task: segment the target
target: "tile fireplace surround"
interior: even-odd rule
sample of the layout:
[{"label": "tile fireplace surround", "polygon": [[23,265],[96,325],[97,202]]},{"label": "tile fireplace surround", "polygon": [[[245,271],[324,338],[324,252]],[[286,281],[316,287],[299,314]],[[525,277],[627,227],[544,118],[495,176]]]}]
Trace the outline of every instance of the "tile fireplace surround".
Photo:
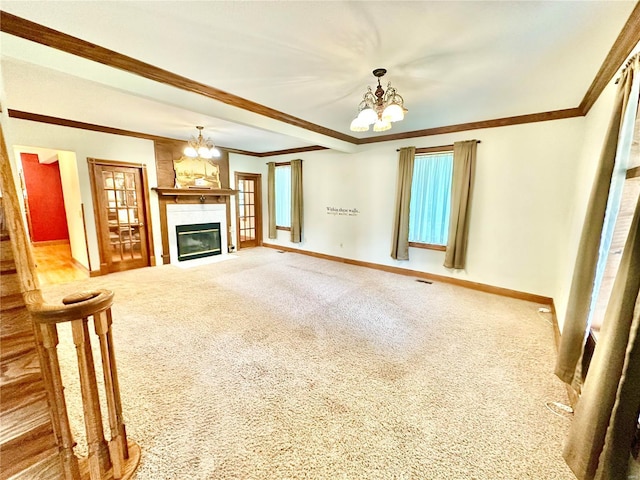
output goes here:
[{"label": "tile fireplace surround", "polygon": [[[162,238],[162,263],[185,267],[217,262],[226,259],[231,258],[228,253],[230,220],[230,198],[238,191],[227,189],[192,189],[154,188],[158,195],[160,209]],[[204,223],[217,223],[220,222],[221,254],[209,257],[183,261],[178,261],[178,254],[176,226],[180,225]]]},{"label": "tile fireplace surround", "polygon": [[[228,254],[226,206],[225,204],[166,204],[167,216],[167,224],[170,261],[172,265],[184,266],[199,265],[219,261]],[[179,261],[178,254],[176,226],[191,224],[199,224],[202,223],[220,223],[221,249],[221,254],[219,255],[191,260]]]}]

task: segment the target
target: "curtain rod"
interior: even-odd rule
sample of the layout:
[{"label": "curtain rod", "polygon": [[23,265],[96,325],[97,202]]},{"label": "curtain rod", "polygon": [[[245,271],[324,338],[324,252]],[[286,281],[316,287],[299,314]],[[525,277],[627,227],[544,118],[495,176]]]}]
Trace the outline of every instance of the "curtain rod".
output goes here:
[{"label": "curtain rod", "polygon": [[[274,165],[276,166],[280,166],[291,165],[291,161],[286,161],[288,162],[275,162]],[[267,165],[273,162],[266,162],[265,164]]]},{"label": "curtain rod", "polygon": [[[416,151],[421,150],[425,151],[428,150],[432,151],[445,150],[452,150],[454,145],[450,144],[452,145],[447,145],[431,147],[424,147],[416,148]],[[477,139],[477,144],[481,143],[481,141]],[[401,149],[396,149],[397,152],[401,151],[399,150]]]}]

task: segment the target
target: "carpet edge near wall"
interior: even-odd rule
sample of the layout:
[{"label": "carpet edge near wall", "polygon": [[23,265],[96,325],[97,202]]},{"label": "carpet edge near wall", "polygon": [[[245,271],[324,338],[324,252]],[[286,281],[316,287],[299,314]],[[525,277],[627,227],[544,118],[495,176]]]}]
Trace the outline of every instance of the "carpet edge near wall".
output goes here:
[{"label": "carpet edge near wall", "polygon": [[408,276],[413,276],[429,280],[433,280],[487,293],[548,305],[552,308],[553,316],[557,326],[557,319],[555,313],[555,307],[553,298],[545,296],[471,281],[415,270],[346,258],[322,253],[285,246],[263,242],[261,246],[268,248],[285,251],[352,265]]}]

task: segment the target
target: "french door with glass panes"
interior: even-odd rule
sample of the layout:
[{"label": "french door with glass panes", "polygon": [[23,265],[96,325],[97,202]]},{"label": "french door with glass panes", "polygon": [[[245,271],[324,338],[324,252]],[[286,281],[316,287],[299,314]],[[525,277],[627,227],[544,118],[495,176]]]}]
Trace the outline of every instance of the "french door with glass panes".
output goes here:
[{"label": "french door with glass panes", "polygon": [[121,162],[89,159],[90,170],[94,200],[94,207],[101,259],[101,274],[150,266],[148,227],[144,179],[145,167],[140,165],[131,165]]},{"label": "french door with glass panes", "polygon": [[238,192],[236,196],[236,212],[238,248],[245,248],[258,246],[262,244],[262,235],[261,196],[261,174],[235,172],[235,181]]}]

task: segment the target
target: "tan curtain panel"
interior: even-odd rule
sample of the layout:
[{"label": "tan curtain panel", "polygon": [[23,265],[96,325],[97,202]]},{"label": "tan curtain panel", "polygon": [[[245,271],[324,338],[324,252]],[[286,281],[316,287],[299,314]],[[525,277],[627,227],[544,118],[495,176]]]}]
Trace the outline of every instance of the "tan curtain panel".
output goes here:
[{"label": "tan curtain panel", "polygon": [[302,172],[302,160],[291,160],[291,242],[296,243],[300,243],[302,240],[303,214],[303,195]]},{"label": "tan curtain panel", "polygon": [[451,208],[448,238],[445,256],[444,266],[448,268],[461,269],[465,267],[468,238],[470,203],[475,172],[477,140],[454,142],[453,172],[451,202]]},{"label": "tan curtain panel", "polygon": [[396,198],[394,216],[394,222],[392,235],[391,258],[398,260],[409,260],[409,249],[409,211],[414,162],[415,158],[415,146],[400,149],[399,158],[399,167],[397,181]]},{"label": "tan curtain panel", "polygon": [[633,83],[634,68],[626,68],[620,81],[612,115],[597,170],[588,204],[583,228],[578,249],[558,355],[555,370],[555,374],[566,383],[581,383],[580,361],[583,353],[596,270],[599,254],[599,249],[611,181],[615,162],[622,119],[628,103]]},{"label": "tan curtain panel", "polygon": [[275,205],[275,162],[268,162],[267,186],[268,194],[268,239],[277,239]]},{"label": "tan curtain panel", "polygon": [[640,199],[639,199],[603,323],[601,332],[564,449],[564,456],[568,464],[580,480],[615,480],[626,479],[631,447],[636,430],[640,402]]}]

